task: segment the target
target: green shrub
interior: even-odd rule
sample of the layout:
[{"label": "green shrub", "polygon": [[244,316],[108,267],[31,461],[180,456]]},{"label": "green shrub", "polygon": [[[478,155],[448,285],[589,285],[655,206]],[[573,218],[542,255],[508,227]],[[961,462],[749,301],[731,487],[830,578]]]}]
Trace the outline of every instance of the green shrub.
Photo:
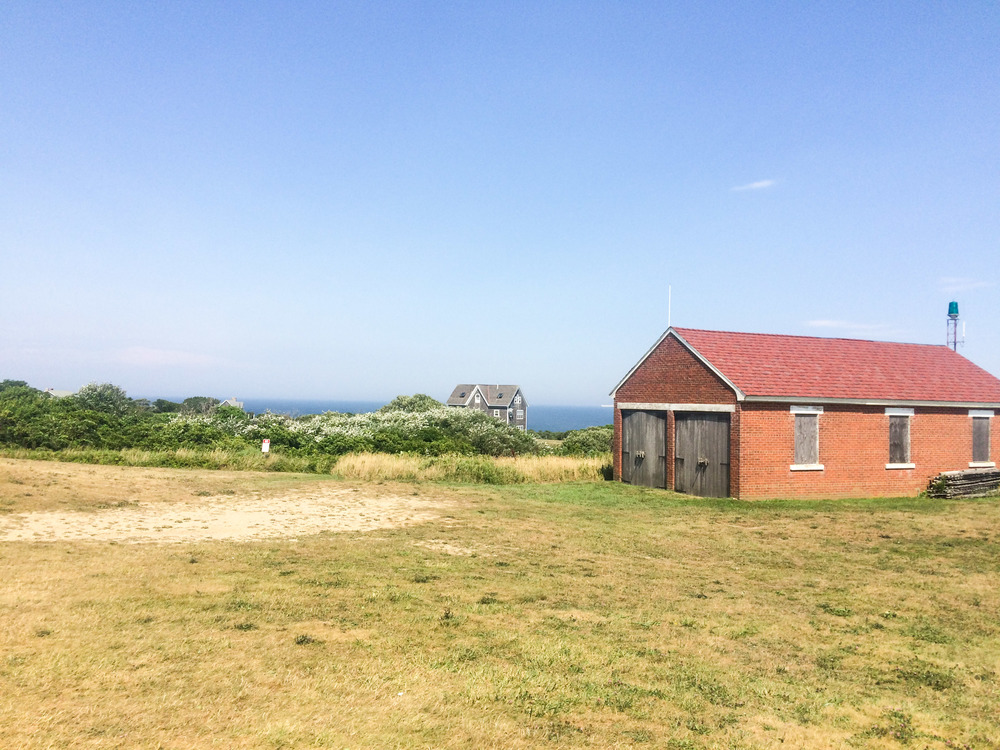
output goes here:
[{"label": "green shrub", "polygon": [[444,466],[446,470],[445,477],[449,481],[500,485],[519,484],[525,482],[525,478],[516,468],[509,466],[500,466],[495,462],[481,456],[447,456],[428,460],[428,466]]},{"label": "green shrub", "polygon": [[434,456],[447,454],[505,456],[540,453],[542,445],[530,435],[476,410],[447,408],[426,395],[400,396],[378,412],[354,415],[331,413],[296,418],[270,413],[255,416],[231,406],[217,406],[217,400],[207,397],[188,398],[180,405],[161,400],[140,405],[128,398],[123,390],[110,384],[90,384],[76,396],[57,400],[18,381],[4,381],[0,394],[0,446],[29,449],[113,451],[131,449],[170,453],[184,450],[237,452],[258,450],[262,440],[269,440],[272,451],[303,460],[327,459],[353,452],[407,453]]},{"label": "green shrub", "polygon": [[123,389],[110,383],[90,383],[82,388],[73,396],[68,399],[77,404],[83,409],[120,417],[136,411],[136,406]]},{"label": "green shrub", "polygon": [[381,412],[390,412],[394,411],[411,412],[422,412],[435,410],[444,407],[442,403],[425,394],[415,394],[411,396],[399,395],[378,411]]},{"label": "green shrub", "polygon": [[558,451],[564,455],[574,455],[593,456],[612,452],[613,429],[611,425],[586,428],[568,432]]}]

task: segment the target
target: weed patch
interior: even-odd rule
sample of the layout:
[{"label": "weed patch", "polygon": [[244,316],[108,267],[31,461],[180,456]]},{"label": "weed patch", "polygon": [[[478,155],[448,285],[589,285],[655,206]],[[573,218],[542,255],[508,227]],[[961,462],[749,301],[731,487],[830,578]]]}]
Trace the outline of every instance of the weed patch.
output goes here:
[{"label": "weed patch", "polygon": [[947,690],[955,686],[958,682],[952,669],[943,669],[925,661],[915,658],[906,664],[895,669],[895,673],[900,680],[911,683],[925,686],[937,691]]}]

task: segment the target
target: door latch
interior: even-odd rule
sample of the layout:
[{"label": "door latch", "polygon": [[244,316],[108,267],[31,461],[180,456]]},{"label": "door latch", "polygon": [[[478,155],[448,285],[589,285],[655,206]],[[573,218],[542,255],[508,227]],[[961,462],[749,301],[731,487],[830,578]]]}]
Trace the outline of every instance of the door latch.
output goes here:
[{"label": "door latch", "polygon": [[709,466],[709,461],[707,458],[701,457],[698,460],[697,465],[700,467],[704,466],[705,467]]},{"label": "door latch", "polygon": [[645,450],[635,451],[635,457],[640,459],[644,459],[645,457]]}]

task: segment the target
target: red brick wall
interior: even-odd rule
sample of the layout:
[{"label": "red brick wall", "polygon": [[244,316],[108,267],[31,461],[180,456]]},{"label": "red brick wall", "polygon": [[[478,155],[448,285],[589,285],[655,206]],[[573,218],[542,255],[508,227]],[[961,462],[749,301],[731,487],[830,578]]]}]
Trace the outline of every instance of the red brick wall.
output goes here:
[{"label": "red brick wall", "polygon": [[[614,477],[621,480],[621,434],[622,424],[619,404],[623,402],[662,403],[736,404],[735,392],[673,337],[668,337],[650,355],[618,390],[615,397],[613,451]],[[732,414],[731,429],[731,492],[738,492],[738,416]],[[667,487],[672,489],[674,480],[674,418],[670,413],[667,424]]]},{"label": "red brick wall", "polygon": [[[942,471],[967,469],[972,457],[972,422],[967,409],[914,408],[914,416],[910,417],[910,463],[916,464],[914,469],[885,469],[889,459],[889,420],[884,407],[826,406],[819,418],[819,462],[825,466],[822,471],[793,471],[789,468],[794,462],[794,417],[788,405],[745,403],[741,404],[740,422],[742,441],[739,487],[740,496],[746,498],[781,497],[868,497],[913,496],[926,489],[928,480]],[[991,460],[1000,462],[1000,448],[995,427],[998,417],[991,419]]]},{"label": "red brick wall", "polygon": [[619,389],[616,394],[616,400],[622,402],[692,403],[729,404],[735,403],[735,393],[725,383],[671,336],[662,342]]},{"label": "red brick wall", "polygon": [[730,445],[730,493],[732,497],[741,498],[743,490],[741,473],[742,459],[744,452],[741,442],[742,426],[742,412],[738,404],[735,413],[731,414]]}]

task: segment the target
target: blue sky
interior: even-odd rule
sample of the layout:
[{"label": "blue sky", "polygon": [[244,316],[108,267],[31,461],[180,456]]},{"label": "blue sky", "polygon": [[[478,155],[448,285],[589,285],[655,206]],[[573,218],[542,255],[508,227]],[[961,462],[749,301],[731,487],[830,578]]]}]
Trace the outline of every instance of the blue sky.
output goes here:
[{"label": "blue sky", "polygon": [[376,399],[423,391],[443,400],[456,382],[520,382],[530,403],[597,405],[667,327],[669,286],[673,324],[696,328],[944,343],[947,302],[958,300],[968,333],[961,354],[1000,376],[1000,8],[994,2],[866,3],[454,3],[51,3],[8,0],[0,8],[0,377],[69,390],[92,381],[117,383],[132,395]]}]

